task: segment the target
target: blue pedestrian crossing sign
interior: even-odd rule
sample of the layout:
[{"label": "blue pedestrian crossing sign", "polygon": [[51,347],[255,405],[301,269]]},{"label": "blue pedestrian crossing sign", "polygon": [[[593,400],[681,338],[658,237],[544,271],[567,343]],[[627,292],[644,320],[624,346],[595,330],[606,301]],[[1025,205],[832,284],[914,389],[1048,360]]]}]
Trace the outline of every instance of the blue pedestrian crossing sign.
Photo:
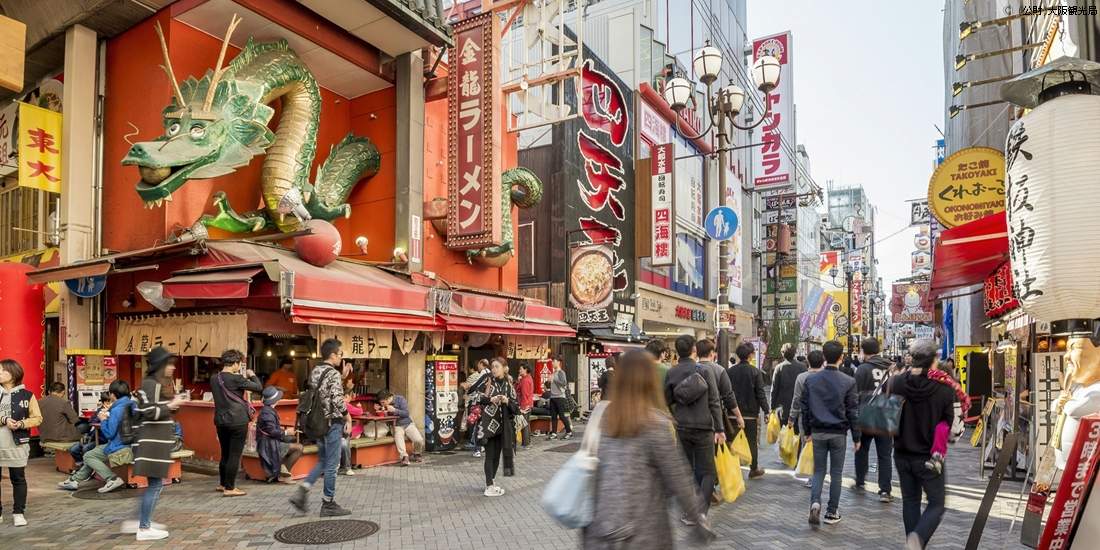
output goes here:
[{"label": "blue pedestrian crossing sign", "polygon": [[736,212],[731,208],[727,206],[720,206],[711,210],[706,217],[704,225],[708,236],[717,241],[724,241],[732,238],[736,231],[738,226],[738,218]]}]

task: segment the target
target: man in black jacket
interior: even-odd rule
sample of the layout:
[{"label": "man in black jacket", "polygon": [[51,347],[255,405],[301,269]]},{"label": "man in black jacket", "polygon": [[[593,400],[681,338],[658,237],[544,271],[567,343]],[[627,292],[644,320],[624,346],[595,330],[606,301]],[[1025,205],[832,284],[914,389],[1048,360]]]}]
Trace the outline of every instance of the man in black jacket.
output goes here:
[{"label": "man in black jacket", "polygon": [[785,360],[776,366],[772,379],[771,402],[772,407],[778,414],[782,424],[788,424],[790,417],[790,406],[794,397],[795,382],[799,375],[807,371],[807,367],[803,364],[794,360],[795,356],[795,344],[787,343],[782,346],[781,352]]},{"label": "man in black jacket", "polygon": [[[678,439],[694,471],[699,495],[705,511],[709,509],[713,488],[718,479],[714,460],[716,444],[725,442],[724,424],[717,380],[712,371],[699,365],[696,354],[695,339],[689,335],[681,335],[674,343],[680,361],[667,372],[664,388],[664,396],[672,411]],[[706,388],[700,392],[701,385],[696,375],[702,378]],[[685,517],[684,522],[691,524]]]},{"label": "man in black jacket", "polygon": [[755,352],[754,345],[743,341],[734,351],[739,362],[730,367],[726,372],[733,386],[733,390],[737,401],[741,406],[741,414],[744,420],[743,430],[746,434],[751,452],[750,479],[762,476],[766,472],[758,465],[758,446],[760,418],[767,422],[770,411],[764,388],[763,373],[747,361]]},{"label": "man in black jacket", "polygon": [[[903,501],[903,520],[907,538],[907,550],[919,550],[925,548],[945,513],[945,475],[929,468],[924,464],[930,460],[935,428],[941,422],[953,423],[955,394],[951,387],[927,377],[927,371],[937,366],[940,349],[933,340],[923,338],[909,347],[913,369],[896,377],[891,385],[891,392],[905,398],[901,416],[899,433],[894,442],[894,454]],[[927,508],[921,513],[922,491],[928,502]]]},{"label": "man in black jacket", "polygon": [[835,524],[842,520],[838,509],[842,486],[844,461],[846,449],[845,434],[850,431],[858,453],[860,446],[861,434],[857,426],[858,416],[858,400],[854,379],[839,372],[838,368],[844,349],[840,342],[832,340],[825,343],[822,350],[827,365],[824,369],[807,377],[803,386],[799,419],[802,426],[804,441],[813,443],[814,470],[811,491],[810,523],[816,525],[821,521],[820,515],[821,507],[820,501],[826,466],[830,466],[830,495],[824,519],[825,524]]},{"label": "man in black jacket", "polygon": [[[852,490],[861,491],[865,490],[864,482],[868,472],[870,445],[874,441],[877,456],[878,494],[880,502],[887,503],[894,501],[891,490],[892,469],[890,462],[893,439],[887,435],[875,435],[864,433],[861,437],[861,447],[855,454],[855,484]],[[864,338],[861,342],[863,361],[855,372],[856,387],[861,399],[869,398],[889,374],[892,363],[880,355],[880,342],[874,338]]]}]

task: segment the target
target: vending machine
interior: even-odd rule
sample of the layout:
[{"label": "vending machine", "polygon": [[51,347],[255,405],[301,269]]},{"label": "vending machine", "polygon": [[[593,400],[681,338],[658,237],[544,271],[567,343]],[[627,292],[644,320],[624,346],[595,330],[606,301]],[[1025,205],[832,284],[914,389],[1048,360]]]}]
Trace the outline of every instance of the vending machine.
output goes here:
[{"label": "vending machine", "polygon": [[455,434],[457,421],[458,403],[458,356],[427,356],[425,378],[426,383],[425,400],[425,450],[430,451],[440,451],[453,449],[456,445]]}]

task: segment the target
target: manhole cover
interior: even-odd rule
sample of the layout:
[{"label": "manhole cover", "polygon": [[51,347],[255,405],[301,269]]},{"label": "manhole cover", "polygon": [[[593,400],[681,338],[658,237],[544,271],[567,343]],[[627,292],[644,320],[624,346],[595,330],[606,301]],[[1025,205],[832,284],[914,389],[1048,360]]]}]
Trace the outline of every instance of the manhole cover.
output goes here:
[{"label": "manhole cover", "polygon": [[337,543],[365,538],[378,532],[380,528],[376,523],[359,520],[328,520],[304,523],[281,529],[275,533],[276,540],[288,544],[296,544],[313,545]]},{"label": "manhole cover", "polygon": [[551,452],[566,453],[574,453],[580,450],[581,443],[572,443],[556,446],[544,450]]},{"label": "manhole cover", "polygon": [[72,495],[75,498],[85,500],[116,500],[131,499],[140,497],[145,493],[144,489],[136,489],[120,488],[108,493],[99,493],[97,488],[86,488],[75,491]]}]

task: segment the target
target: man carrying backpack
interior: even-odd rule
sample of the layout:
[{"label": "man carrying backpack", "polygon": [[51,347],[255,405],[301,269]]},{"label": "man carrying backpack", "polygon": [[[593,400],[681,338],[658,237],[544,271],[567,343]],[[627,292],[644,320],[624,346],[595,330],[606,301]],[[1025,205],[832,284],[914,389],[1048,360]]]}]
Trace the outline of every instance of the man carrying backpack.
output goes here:
[{"label": "man carrying backpack", "polygon": [[349,373],[351,364],[341,367],[343,354],[340,341],[331,337],[321,344],[321,354],[323,361],[314,368],[308,379],[308,390],[302,393],[298,410],[300,427],[307,437],[316,440],[318,447],[318,462],[294,495],[288,500],[294,507],[303,513],[307,511],[309,490],[323,471],[323,500],[320,516],[326,517],[351,515],[351,511],[343,508],[335,502],[336,482],[343,437],[351,431],[351,418],[347,411],[343,393],[342,381]]},{"label": "man carrying backpack", "polygon": [[[664,396],[672,411],[676,426],[677,437],[694,471],[699,494],[702,498],[704,513],[709,509],[713,488],[718,479],[714,458],[716,444],[726,442],[724,422],[717,381],[713,372],[709,369],[701,367],[697,360],[696,341],[691,335],[681,335],[674,343],[680,361],[667,372],[664,388]],[[685,524],[694,525],[693,521],[683,518]]]}]

